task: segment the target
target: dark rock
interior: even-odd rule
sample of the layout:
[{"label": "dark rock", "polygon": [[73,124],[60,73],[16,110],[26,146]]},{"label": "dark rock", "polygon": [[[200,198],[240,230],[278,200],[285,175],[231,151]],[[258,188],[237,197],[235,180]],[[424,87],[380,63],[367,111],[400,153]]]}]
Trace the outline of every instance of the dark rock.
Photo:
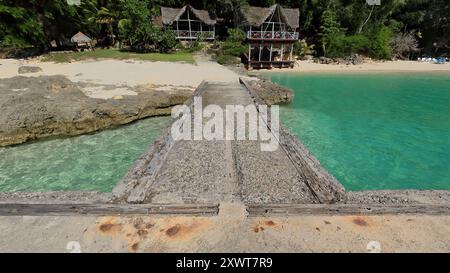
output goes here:
[{"label": "dark rock", "polygon": [[323,57],[315,58],[314,61],[316,63],[322,64],[326,64],[343,65],[341,64],[348,65],[358,65],[363,64],[364,60],[362,56],[358,54],[353,54],[353,55],[345,57],[346,58],[331,58]]}]

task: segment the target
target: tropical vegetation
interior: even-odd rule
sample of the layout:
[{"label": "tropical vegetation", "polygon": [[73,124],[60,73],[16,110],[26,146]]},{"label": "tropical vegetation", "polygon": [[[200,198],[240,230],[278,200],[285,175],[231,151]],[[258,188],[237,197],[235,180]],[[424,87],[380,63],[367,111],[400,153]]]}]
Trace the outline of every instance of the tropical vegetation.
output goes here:
[{"label": "tropical vegetation", "polygon": [[80,0],[80,5],[73,5],[74,0],[1,0],[0,5],[0,48],[18,49],[30,47],[48,51],[53,42],[60,46],[74,34],[80,31],[96,39],[99,45],[106,46],[116,45],[138,52],[172,52],[178,46],[173,33],[152,25],[152,19],[159,14],[160,5],[178,7],[188,3],[197,8],[209,10],[214,16],[222,19],[218,31],[221,49],[218,54],[220,60],[239,56],[244,50],[240,29],[239,13],[244,5],[267,6],[278,3],[285,7],[300,8],[300,26],[299,30],[301,39],[296,46],[296,52],[300,55],[313,54],[317,56],[338,57],[359,54],[379,59],[406,58],[421,54],[436,55],[448,54],[450,42],[450,4],[448,0],[382,0],[380,6],[368,6],[365,0],[195,0],[188,1],[174,0]]}]

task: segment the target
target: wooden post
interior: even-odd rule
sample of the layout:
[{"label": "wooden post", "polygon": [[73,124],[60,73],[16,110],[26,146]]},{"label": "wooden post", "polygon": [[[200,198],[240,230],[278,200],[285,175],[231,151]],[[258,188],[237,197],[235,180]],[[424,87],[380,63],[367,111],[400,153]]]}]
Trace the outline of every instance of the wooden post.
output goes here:
[{"label": "wooden post", "polygon": [[262,47],[262,44],[260,44],[259,47],[259,56],[258,61],[261,62]]},{"label": "wooden post", "polygon": [[189,32],[189,38],[193,37],[192,36],[191,29],[191,23],[189,13],[189,9],[187,9],[188,16],[188,20]]},{"label": "wooden post", "polygon": [[281,69],[283,67],[284,55],[284,44],[281,44]]},{"label": "wooden post", "polygon": [[292,61],[293,57],[293,44],[291,44],[290,51],[290,58],[289,56],[290,59],[288,60]]},{"label": "wooden post", "polygon": [[248,58],[248,70],[252,70],[251,61],[251,44],[249,43]]},{"label": "wooden post", "polygon": [[176,31],[177,38],[178,40],[179,36],[179,30],[178,19],[176,22],[176,27],[177,33]]},{"label": "wooden post", "polygon": [[261,62],[261,56],[262,50],[262,46],[260,43],[259,48],[259,52],[258,61]]},{"label": "wooden post", "polygon": [[270,63],[270,68],[272,68],[272,57],[273,45],[271,42],[270,51],[270,55],[269,59]]}]

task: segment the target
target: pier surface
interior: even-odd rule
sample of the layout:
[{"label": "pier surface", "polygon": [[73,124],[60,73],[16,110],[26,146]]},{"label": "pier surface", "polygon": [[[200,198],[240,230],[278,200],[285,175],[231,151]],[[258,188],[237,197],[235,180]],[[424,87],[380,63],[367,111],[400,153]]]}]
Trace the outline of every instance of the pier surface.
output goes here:
[{"label": "pier surface", "polygon": [[[283,143],[292,140],[282,129],[277,140],[279,148],[274,151],[261,151],[261,140],[173,140],[168,128],[153,147],[145,153],[114,190],[114,194],[120,199],[129,203],[158,203],[193,204],[232,202],[236,201],[248,204],[294,204],[327,203],[340,198],[339,194],[344,191],[341,185],[312,158],[312,162],[299,162],[295,160],[295,153],[284,148]],[[195,96],[202,99],[203,108],[213,104],[225,109],[227,105],[258,105],[258,100],[247,85],[237,81],[228,83],[202,83],[197,90]],[[324,190],[315,184],[321,184],[331,187]],[[296,153],[307,153],[305,149],[298,149]],[[299,156],[311,158],[310,153]],[[290,150],[296,145],[288,145]],[[246,126],[250,125],[246,119]],[[225,116],[225,122],[229,122]]]}]

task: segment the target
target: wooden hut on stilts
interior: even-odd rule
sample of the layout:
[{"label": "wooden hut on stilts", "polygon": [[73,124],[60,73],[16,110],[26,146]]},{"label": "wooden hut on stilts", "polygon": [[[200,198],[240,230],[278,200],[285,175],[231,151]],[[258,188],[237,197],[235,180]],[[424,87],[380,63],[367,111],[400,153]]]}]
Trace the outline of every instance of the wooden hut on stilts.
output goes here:
[{"label": "wooden hut on stilts", "polygon": [[174,31],[178,40],[195,40],[201,38],[204,40],[215,40],[215,28],[216,20],[212,19],[208,11],[196,9],[189,5],[187,5],[181,8],[175,8],[161,7],[161,19],[155,21],[160,21],[163,26]]},{"label": "wooden hut on stilts", "polygon": [[248,46],[248,51],[244,59],[248,69],[256,68],[289,67],[293,67],[295,62],[293,55],[293,45],[299,38],[299,34],[297,30],[299,26],[299,10],[284,8],[277,4],[268,8],[248,6],[242,10],[243,21],[246,33],[246,39]]}]

